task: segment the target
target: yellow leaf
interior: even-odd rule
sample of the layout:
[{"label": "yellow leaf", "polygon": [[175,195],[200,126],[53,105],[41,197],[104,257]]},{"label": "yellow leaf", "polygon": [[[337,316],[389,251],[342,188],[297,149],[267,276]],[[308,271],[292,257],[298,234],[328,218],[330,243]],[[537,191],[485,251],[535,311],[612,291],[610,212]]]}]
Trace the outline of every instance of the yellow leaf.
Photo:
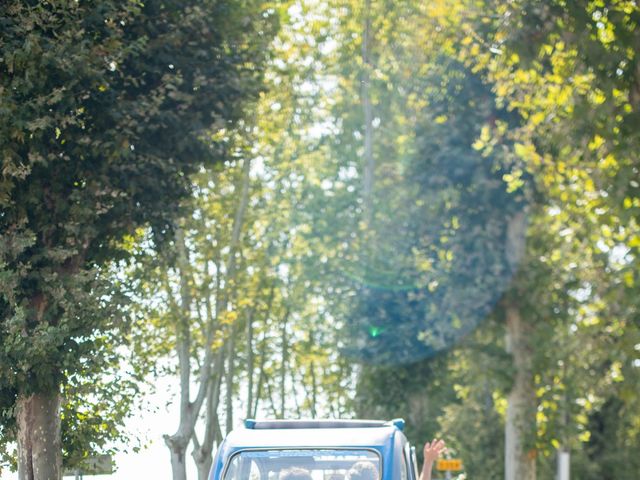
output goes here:
[{"label": "yellow leaf", "polygon": [[589,150],[593,150],[592,151],[596,150],[602,146],[605,142],[605,141],[601,136],[596,134],[593,139],[588,145]]},{"label": "yellow leaf", "polygon": [[472,145],[472,148],[477,151],[479,151],[483,149],[485,145],[485,144],[481,139],[477,139]]},{"label": "yellow leaf", "polygon": [[536,126],[540,124],[544,121],[546,115],[542,112],[538,112],[531,116],[530,120],[533,125]]},{"label": "yellow leaf", "polygon": [[528,150],[526,146],[520,143],[516,143],[514,146],[514,150],[517,156],[522,158],[526,158]]},{"label": "yellow leaf", "polygon": [[595,89],[590,93],[589,98],[591,102],[595,105],[599,105],[603,104],[606,100],[606,96],[604,94],[601,90]]},{"label": "yellow leaf", "polygon": [[227,311],[222,313],[220,319],[220,323],[224,325],[230,325],[234,323],[238,317],[238,315],[236,311]]},{"label": "yellow leaf", "polygon": [[634,285],[634,275],[632,271],[628,271],[623,274],[623,278],[625,283],[627,287],[632,288]]},{"label": "yellow leaf", "polygon": [[590,439],[591,434],[590,431],[583,431],[579,436],[579,440],[583,442],[588,442]]},{"label": "yellow leaf", "polygon": [[616,168],[618,164],[613,154],[608,154],[606,157],[602,158],[599,162],[599,166],[603,169],[614,169]]}]

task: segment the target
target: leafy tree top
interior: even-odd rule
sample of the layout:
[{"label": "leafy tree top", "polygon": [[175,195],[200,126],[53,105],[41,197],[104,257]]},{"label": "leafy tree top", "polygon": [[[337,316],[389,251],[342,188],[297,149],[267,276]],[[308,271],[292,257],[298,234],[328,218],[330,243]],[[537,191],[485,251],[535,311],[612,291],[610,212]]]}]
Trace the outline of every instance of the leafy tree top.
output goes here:
[{"label": "leafy tree top", "polygon": [[0,400],[3,411],[2,429],[11,428],[11,406],[17,395],[58,389],[61,384],[80,384],[79,377],[98,373],[123,337],[114,327],[121,325],[121,287],[105,280],[108,262],[125,258],[138,228],[151,225],[157,242],[168,236],[182,200],[192,192],[189,176],[205,165],[224,160],[226,131],[243,127],[247,102],[257,97],[262,87],[262,68],[276,24],[275,13],[259,0],[242,2],[165,0],[144,3],[130,0],[102,0],[49,2],[9,0],[0,7],[0,208],[0,371]]}]

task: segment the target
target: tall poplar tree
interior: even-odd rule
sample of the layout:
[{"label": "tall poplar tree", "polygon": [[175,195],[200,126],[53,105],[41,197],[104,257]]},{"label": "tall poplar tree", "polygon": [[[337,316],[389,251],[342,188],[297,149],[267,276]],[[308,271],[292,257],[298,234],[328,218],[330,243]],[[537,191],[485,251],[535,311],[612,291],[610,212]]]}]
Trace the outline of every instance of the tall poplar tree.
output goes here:
[{"label": "tall poplar tree", "polygon": [[48,480],[61,478],[60,388],[104,353],[104,333],[117,329],[122,321],[111,303],[118,291],[100,275],[109,261],[127,256],[125,237],[143,226],[151,226],[158,242],[170,234],[181,199],[190,194],[189,176],[203,164],[223,159],[224,146],[207,138],[207,134],[242,118],[244,100],[257,94],[260,88],[261,66],[274,22],[259,1],[236,5],[229,2],[168,0],[143,4],[116,0],[79,2],[5,2],[0,9],[0,151],[2,155],[2,175],[0,179],[0,342],[0,396],[10,412],[15,413],[19,477],[26,480]]}]

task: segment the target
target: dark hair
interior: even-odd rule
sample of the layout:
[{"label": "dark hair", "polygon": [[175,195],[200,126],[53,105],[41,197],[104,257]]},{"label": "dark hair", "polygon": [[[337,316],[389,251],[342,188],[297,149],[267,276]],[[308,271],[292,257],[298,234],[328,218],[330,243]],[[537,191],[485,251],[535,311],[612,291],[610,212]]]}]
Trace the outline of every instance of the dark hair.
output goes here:
[{"label": "dark hair", "polygon": [[293,467],[281,472],[280,475],[280,480],[312,480],[310,473],[306,470],[301,468]]}]

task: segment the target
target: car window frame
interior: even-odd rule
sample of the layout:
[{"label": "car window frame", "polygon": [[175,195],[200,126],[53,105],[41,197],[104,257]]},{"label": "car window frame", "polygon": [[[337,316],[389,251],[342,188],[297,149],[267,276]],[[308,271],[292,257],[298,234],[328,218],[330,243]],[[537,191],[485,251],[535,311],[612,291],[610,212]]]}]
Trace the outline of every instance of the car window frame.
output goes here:
[{"label": "car window frame", "polygon": [[339,451],[366,451],[375,453],[379,461],[379,470],[380,478],[383,478],[384,466],[384,458],[380,451],[374,448],[368,447],[328,447],[316,446],[314,447],[273,447],[243,448],[233,452],[228,458],[221,473],[221,480],[225,480],[229,468],[235,457],[245,452],[276,451],[290,451],[292,450],[303,451],[332,450]]},{"label": "car window frame", "polygon": [[412,467],[412,471],[414,476],[414,480],[417,480],[419,477],[419,472],[417,460],[416,447],[412,445],[410,447],[410,458]]}]

